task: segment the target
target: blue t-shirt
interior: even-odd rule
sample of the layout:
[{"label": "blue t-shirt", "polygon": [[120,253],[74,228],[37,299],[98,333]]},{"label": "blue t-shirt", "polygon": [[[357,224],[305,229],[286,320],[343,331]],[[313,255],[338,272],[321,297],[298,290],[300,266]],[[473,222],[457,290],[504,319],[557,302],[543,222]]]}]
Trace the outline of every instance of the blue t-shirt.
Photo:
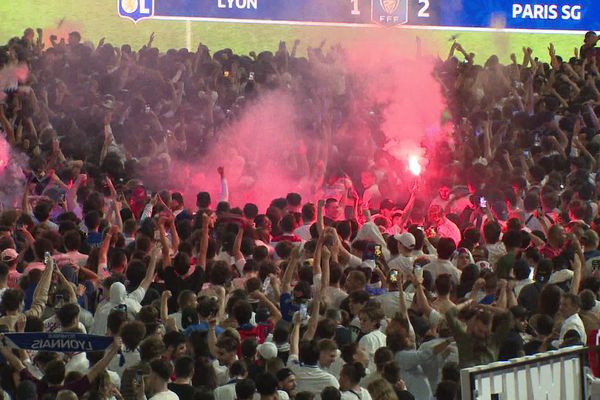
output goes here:
[{"label": "blue t-shirt", "polygon": [[103,236],[101,232],[88,232],[86,241],[89,246],[93,248],[96,248],[101,246],[103,240]]},{"label": "blue t-shirt", "polygon": [[[190,336],[193,332],[197,331],[201,332],[205,332],[209,330],[209,326],[208,322],[203,321],[193,325],[188,326],[184,331],[184,335],[186,336]],[[215,332],[217,336],[224,332],[225,329],[219,326],[215,326]]]},{"label": "blue t-shirt", "polygon": [[371,285],[366,285],[366,291],[372,296],[378,296],[386,293],[388,291],[384,288],[381,288],[375,287]]},{"label": "blue t-shirt", "polygon": [[487,295],[482,299],[479,302],[479,304],[486,305],[492,305],[495,300],[495,295],[491,294]]},{"label": "blue t-shirt", "polygon": [[292,297],[291,293],[283,293],[280,297],[280,306],[283,319],[289,322],[291,322],[293,318],[294,313],[300,310],[299,305],[295,304]]}]

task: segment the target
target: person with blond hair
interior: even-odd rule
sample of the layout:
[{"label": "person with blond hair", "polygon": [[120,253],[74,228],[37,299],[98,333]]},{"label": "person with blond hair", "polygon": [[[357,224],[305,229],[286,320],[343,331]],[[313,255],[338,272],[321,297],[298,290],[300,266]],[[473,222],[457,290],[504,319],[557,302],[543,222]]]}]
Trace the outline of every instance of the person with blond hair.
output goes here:
[{"label": "person with blond hair", "polygon": [[384,379],[378,379],[368,384],[368,390],[371,396],[372,400],[399,400],[393,387],[389,382]]}]

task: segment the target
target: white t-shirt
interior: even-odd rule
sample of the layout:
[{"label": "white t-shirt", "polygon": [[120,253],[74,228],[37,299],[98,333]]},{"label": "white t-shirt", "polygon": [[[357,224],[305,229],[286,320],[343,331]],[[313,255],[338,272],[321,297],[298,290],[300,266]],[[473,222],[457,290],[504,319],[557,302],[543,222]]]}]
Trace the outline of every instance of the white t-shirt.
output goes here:
[{"label": "white t-shirt", "polygon": [[378,329],[377,329],[363,336],[358,343],[360,347],[364,349],[367,354],[369,358],[369,369],[372,371],[376,370],[376,366],[374,362],[374,355],[377,350],[382,347],[386,347],[386,335]]},{"label": "white t-shirt", "polygon": [[306,224],[302,225],[295,229],[293,233],[297,236],[304,241],[308,241],[311,240],[310,227],[313,223],[309,224]]},{"label": "white t-shirt", "polygon": [[162,392],[156,394],[148,400],[179,400],[179,399],[178,395],[173,392],[169,390]]},{"label": "white t-shirt", "polygon": [[444,219],[444,222],[436,227],[436,231],[439,237],[446,237],[450,238],[454,240],[457,247],[461,239],[461,233],[459,228],[451,221],[447,219]]},{"label": "white t-shirt", "polygon": [[369,391],[362,387],[361,386],[360,391],[343,391],[341,394],[341,400],[372,400]]},{"label": "white t-shirt", "polygon": [[[138,364],[141,360],[140,355],[138,350],[136,349],[132,351],[126,350],[122,345],[122,353],[118,354],[113,358],[109,364],[108,369],[117,373],[121,376],[126,369],[134,366]],[[124,361],[123,365],[120,364]]]},{"label": "white t-shirt", "polygon": [[[55,314],[43,321],[44,331],[45,332],[62,332],[62,328],[57,316]],[[82,333],[87,333],[87,331],[84,325],[80,322],[79,321],[78,328],[81,332]]]},{"label": "white t-shirt", "polygon": [[[387,292],[376,297],[375,298],[382,306],[384,313],[386,318],[393,318],[399,310],[400,304],[399,296],[399,292],[395,291]],[[413,301],[414,293],[406,293],[405,291],[404,296],[405,302],[407,307],[410,307]]]},{"label": "white t-shirt", "polygon": [[503,242],[500,241],[494,244],[488,244],[485,246],[488,251],[488,259],[489,263],[493,266],[497,263],[500,258],[507,254],[506,248]]},{"label": "white t-shirt", "polygon": [[382,197],[377,184],[374,184],[365,190],[363,196],[363,204],[366,209],[378,209],[381,201],[381,197]]},{"label": "white t-shirt", "polygon": [[89,370],[89,362],[85,352],[81,352],[83,353],[78,353],[72,356],[65,366],[65,374],[75,371],[81,372]]},{"label": "white t-shirt", "polygon": [[214,368],[217,380],[217,384],[220,386],[227,384],[228,383],[230,379],[229,370],[227,366],[222,366],[220,365],[218,360],[214,360],[213,363],[213,368]]},{"label": "white t-shirt", "polygon": [[236,393],[235,388],[236,384],[235,382],[233,383],[229,383],[225,385],[217,387],[214,391],[214,400],[235,400],[236,398]]},{"label": "white t-shirt", "polygon": [[559,339],[552,342],[553,346],[558,348],[563,342],[565,334],[570,330],[574,330],[578,333],[583,344],[585,345],[587,341],[587,337],[584,325],[581,319],[577,313],[575,313],[568,318],[564,320],[561,326]]},{"label": "white t-shirt", "polygon": [[328,304],[330,308],[339,309],[343,300],[349,295],[345,291],[339,288],[329,286],[329,287],[325,288],[324,298],[326,303]]},{"label": "white t-shirt", "polygon": [[336,352],[336,358],[333,363],[329,366],[328,367],[324,367],[320,366],[322,370],[329,373],[335,377],[339,377],[340,375],[341,370],[345,362],[341,357],[341,351],[338,349]]},{"label": "white t-shirt", "polygon": [[438,276],[442,274],[449,274],[454,284],[457,285],[460,281],[461,271],[456,267],[448,260],[437,259],[428,264],[423,267],[423,270],[426,270],[430,272],[432,276],[432,280],[434,283]]},{"label": "white t-shirt", "polygon": [[127,312],[137,314],[141,308],[141,304],[140,304],[144,297],[146,292],[144,288],[138,287],[137,289],[127,295],[125,295],[122,302],[112,299],[98,306],[94,315],[94,323],[90,332],[91,334],[102,335],[106,334],[108,316],[112,310],[120,304],[124,304],[127,305]]},{"label": "white t-shirt", "polygon": [[320,399],[321,392],[325,387],[332,386],[339,389],[339,383],[336,377],[316,366],[312,366],[300,365],[300,363],[297,355],[292,354],[288,357],[287,366],[296,376],[297,386],[296,392],[308,391],[314,394],[316,400]]},{"label": "white t-shirt", "polygon": [[182,323],[182,315],[181,311],[178,311],[178,312],[171,314],[168,315],[168,318],[172,318],[175,322],[177,329],[181,331],[183,330]]},{"label": "white t-shirt", "polygon": [[400,254],[388,261],[388,265],[390,269],[395,270],[411,273],[413,272],[413,264],[416,257],[408,256],[409,257]]}]

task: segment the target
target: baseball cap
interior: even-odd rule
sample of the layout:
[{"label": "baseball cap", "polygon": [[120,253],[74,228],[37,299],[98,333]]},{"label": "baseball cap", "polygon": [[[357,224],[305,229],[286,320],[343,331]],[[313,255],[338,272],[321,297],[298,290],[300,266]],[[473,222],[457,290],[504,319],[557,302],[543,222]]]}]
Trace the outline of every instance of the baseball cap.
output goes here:
[{"label": "baseball cap", "polygon": [[415,246],[416,245],[416,241],[414,235],[410,233],[406,232],[407,233],[399,234],[395,234],[394,237],[397,240],[405,247],[412,250]]},{"label": "baseball cap", "polygon": [[277,347],[274,343],[270,342],[266,342],[262,344],[261,344],[257,347],[257,351],[263,359],[268,360],[277,357],[278,352]]},{"label": "baseball cap", "polygon": [[16,250],[11,248],[8,248],[3,251],[2,252],[0,257],[3,262],[9,262],[13,261],[17,259],[19,255],[17,251]]}]

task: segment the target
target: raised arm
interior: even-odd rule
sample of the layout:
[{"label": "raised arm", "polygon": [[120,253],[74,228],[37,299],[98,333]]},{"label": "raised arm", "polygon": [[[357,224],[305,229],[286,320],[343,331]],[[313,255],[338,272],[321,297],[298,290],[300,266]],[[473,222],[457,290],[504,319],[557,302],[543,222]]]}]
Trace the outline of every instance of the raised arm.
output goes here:
[{"label": "raised arm", "polygon": [[106,370],[109,364],[116,355],[120,350],[122,346],[122,340],[119,336],[115,337],[111,346],[105,354],[103,358],[90,368],[86,375],[89,381],[92,382],[102,373]]},{"label": "raised arm", "polygon": [[161,294],[160,305],[160,317],[162,321],[164,321],[166,329],[170,332],[173,331],[178,331],[176,323],[174,319],[169,317],[168,310],[168,300],[172,297],[172,293],[168,290],[166,290]]},{"label": "raised arm", "polygon": [[2,344],[0,347],[0,353],[5,359],[12,368],[16,370],[16,372],[20,372],[26,368],[22,361],[13,353],[12,349],[4,344],[6,339],[4,335],[0,333],[0,343]]},{"label": "raised arm", "polygon": [[514,289],[516,282],[515,280],[511,280],[508,282],[507,289],[507,307],[510,308],[514,306],[518,305],[518,302]]},{"label": "raised arm", "polygon": [[447,59],[447,61],[453,58],[456,50],[458,46],[458,43],[455,41],[454,41],[450,48],[449,53]]},{"label": "raised arm", "polygon": [[289,260],[287,268],[282,279],[281,293],[289,293],[291,290],[291,283],[295,273],[295,271],[299,263],[300,257],[300,250],[298,246],[293,249],[293,250]]},{"label": "raised arm", "polygon": [[[329,286],[330,282],[330,267],[331,253],[329,249],[325,246],[323,246],[322,249],[321,263],[322,267],[321,278],[321,287],[319,291],[320,298],[323,298],[326,290]],[[337,231],[336,234],[337,236]]]},{"label": "raised arm", "polygon": [[[235,259],[235,261],[239,261],[245,259],[245,258],[241,250],[242,241],[243,241],[244,230],[242,226],[243,225],[240,225],[237,232],[236,237],[234,241],[233,248],[233,255]],[[242,272],[241,270],[240,273]]]},{"label": "raised arm", "polygon": [[313,276],[321,275],[321,280],[322,278],[322,266],[321,268],[322,253],[323,243],[325,235],[325,231],[323,234],[319,235],[314,254],[312,266],[313,270]]},{"label": "raised arm", "polygon": [[433,310],[425,294],[424,289],[422,283],[417,282],[415,278],[413,281],[413,285],[415,288],[415,297],[418,304],[422,313],[428,318]]},{"label": "raised arm", "polygon": [[77,193],[80,187],[87,179],[87,175],[83,174],[79,174],[75,181],[66,193],[65,198],[67,205],[68,209],[71,211],[75,210],[78,206],[77,197]]},{"label": "raised arm", "polygon": [[30,203],[29,198],[30,191],[29,187],[31,183],[29,180],[25,186],[25,187],[22,199],[22,212],[25,214],[29,215],[33,215],[33,210]]},{"label": "raised arm", "polygon": [[66,278],[63,274],[60,268],[55,268],[55,272],[61,285],[62,286],[67,290],[68,296],[67,302],[70,303],[77,303],[77,295],[72,285]]},{"label": "raised arm", "polygon": [[227,180],[225,176],[224,167],[218,167],[218,172],[220,176],[221,191],[220,196],[220,202],[225,202],[229,201],[229,195],[228,184]]},{"label": "raised arm", "polygon": [[122,218],[120,213],[122,205],[118,198],[116,190],[111,179],[107,177],[107,184],[109,188],[111,194],[112,206],[112,210],[111,210],[114,215],[112,223],[118,225],[122,230],[123,224]]},{"label": "raised arm", "polygon": [[405,207],[401,216],[400,223],[399,227],[404,227],[410,216],[414,207],[416,200],[416,193],[418,188],[418,184],[416,180],[410,191],[410,197]]},{"label": "raised arm", "polygon": [[209,326],[207,338],[207,342],[209,350],[212,356],[216,358],[217,356],[217,347],[216,345],[217,341],[216,328],[217,322],[216,318],[210,318],[208,322],[209,322]]},{"label": "raised arm", "polygon": [[111,242],[113,237],[117,235],[119,231],[119,226],[113,225],[110,230],[106,233],[101,245],[99,249],[98,260],[98,265],[104,264],[108,264],[108,254]]},{"label": "raised arm", "polygon": [[324,228],[323,213],[323,209],[325,205],[325,200],[321,199],[317,201],[317,230],[319,235],[323,234]]},{"label": "raised arm", "polygon": [[48,299],[48,294],[50,286],[52,280],[52,276],[55,266],[54,260],[50,257],[46,262],[46,266],[38,283],[34,292],[32,305],[30,309],[24,313],[28,316],[41,317],[46,306]]},{"label": "raised arm", "polygon": [[[577,148],[582,155],[589,160],[592,167],[592,170],[596,170],[596,167],[597,163],[596,159],[580,141],[578,135],[577,129],[575,132],[577,132],[573,134],[572,145]],[[577,122],[576,125],[578,124]]]},{"label": "raised arm", "polygon": [[[457,339],[460,337],[464,337],[468,335],[463,325],[459,322],[458,317],[459,310],[463,304],[466,306],[471,304],[470,300],[469,303],[464,303],[458,306],[450,309],[445,314],[448,326],[452,333],[455,339]],[[471,340],[473,339],[469,338]]]},{"label": "raised arm", "polygon": [[493,157],[491,145],[491,121],[487,120],[483,122],[483,140],[484,152],[483,157],[488,160],[489,163],[491,161]]},{"label": "raised arm", "polygon": [[167,237],[165,228],[164,223],[165,225],[165,220],[161,218],[158,224],[161,245],[162,263],[162,269],[165,269],[171,265],[171,260],[170,245]]},{"label": "raised arm", "polygon": [[399,308],[398,310],[403,317],[407,320],[409,320],[408,309],[406,302],[404,290],[404,279],[402,275],[403,274],[398,274],[397,285],[398,289],[399,303]]},{"label": "raised arm", "polygon": [[215,285],[214,290],[217,296],[218,302],[218,310],[216,320],[217,322],[221,322],[225,320],[225,311],[227,296],[225,289],[223,286],[216,286]]},{"label": "raised arm", "polygon": [[4,112],[6,106],[0,105],[0,124],[5,132],[7,136],[7,141],[11,144],[15,145],[15,136],[13,128],[10,123]]},{"label": "raised arm", "polygon": [[142,287],[146,292],[153,281],[155,276],[156,265],[160,254],[162,252],[160,248],[155,247],[151,253],[149,264],[144,278],[138,287]]},{"label": "raised arm", "polygon": [[320,309],[321,296],[321,292],[317,290],[311,304],[310,315],[307,326],[307,329],[303,337],[304,340],[312,340],[316,332],[318,324],[320,317],[319,309]]},{"label": "raised arm", "polygon": [[112,130],[110,125],[112,116],[112,112],[109,111],[105,114],[103,119],[104,133],[104,139],[103,144],[100,155],[100,161],[102,162],[106,157],[108,153],[108,149],[113,142],[114,141],[114,137],[112,133]]},{"label": "raised arm", "polygon": [[296,57],[296,53],[299,45],[300,44],[300,40],[298,39],[296,39],[293,44],[293,46],[291,52],[291,57]]},{"label": "raised arm", "polygon": [[572,242],[575,248],[575,255],[574,260],[572,265],[574,273],[573,275],[570,292],[574,294],[579,294],[580,285],[582,277],[582,268],[585,262],[585,257],[584,259],[583,251],[579,242],[575,238]]},{"label": "raised arm", "polygon": [[250,297],[258,300],[266,305],[269,310],[270,314],[270,318],[274,325],[280,320],[282,319],[282,314],[278,308],[263,292],[259,291],[254,291],[249,295]]},{"label": "raised arm", "polygon": [[293,317],[293,327],[292,332],[290,336],[290,355],[299,355],[300,330],[301,320],[300,313],[296,312]]},{"label": "raised arm", "polygon": [[507,293],[508,285],[506,280],[504,279],[500,279],[498,283],[499,288],[498,290],[499,294],[497,299],[495,303],[495,306],[501,309],[507,309],[507,304],[508,300],[507,297]]}]

